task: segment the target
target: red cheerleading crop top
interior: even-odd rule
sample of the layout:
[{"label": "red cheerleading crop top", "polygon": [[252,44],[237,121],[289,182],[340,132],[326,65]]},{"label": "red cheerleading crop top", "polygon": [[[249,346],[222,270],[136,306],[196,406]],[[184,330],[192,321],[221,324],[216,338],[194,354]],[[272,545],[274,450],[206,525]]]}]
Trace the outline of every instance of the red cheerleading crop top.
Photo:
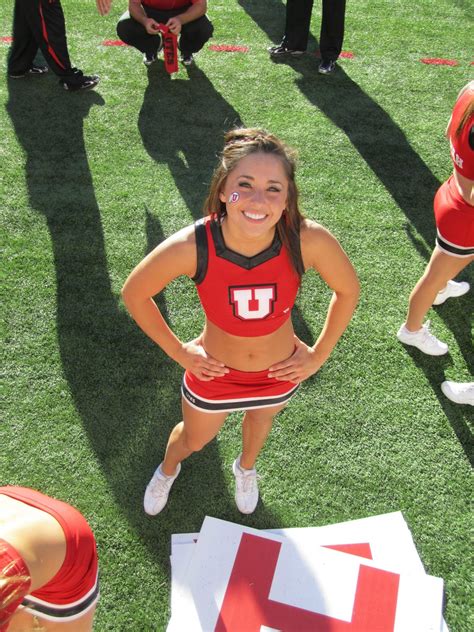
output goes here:
[{"label": "red cheerleading crop top", "polygon": [[449,136],[451,155],[454,167],[460,174],[469,179],[474,180],[474,114],[472,114],[466,122],[460,134],[456,135],[455,133],[463,114],[466,110],[468,104],[474,100],[474,89],[469,87],[461,96],[457,101],[454,107],[449,127]]},{"label": "red cheerleading crop top", "polygon": [[197,269],[194,279],[202,306],[208,320],[229,334],[246,337],[254,337],[270,334],[282,326],[290,316],[300,284],[300,279],[293,267],[288,251],[283,245],[276,230],[272,244],[262,252],[250,257],[238,253],[226,247],[219,221],[209,216],[195,223],[195,232],[197,252]]}]

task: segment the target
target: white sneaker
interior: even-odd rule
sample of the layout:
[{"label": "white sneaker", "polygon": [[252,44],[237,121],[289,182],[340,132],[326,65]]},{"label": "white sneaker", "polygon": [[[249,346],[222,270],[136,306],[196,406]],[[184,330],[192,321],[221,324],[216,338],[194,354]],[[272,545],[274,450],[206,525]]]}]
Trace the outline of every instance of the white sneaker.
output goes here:
[{"label": "white sneaker", "polygon": [[423,352],[429,355],[436,356],[445,355],[448,351],[448,346],[430,333],[430,321],[427,321],[422,327],[422,328],[415,332],[411,332],[406,328],[405,324],[402,325],[397,333],[397,337],[402,343],[416,347]]},{"label": "white sneaker", "polygon": [[433,302],[433,305],[440,305],[444,303],[448,298],[455,297],[459,297],[465,294],[469,291],[470,287],[469,283],[465,282],[457,282],[450,280],[447,284],[445,288],[438,293]]},{"label": "white sneaker", "polygon": [[444,381],[441,385],[441,389],[445,396],[452,401],[458,404],[466,404],[474,406],[474,382],[464,383],[460,383],[449,381]]},{"label": "white sneaker", "polygon": [[181,464],[178,464],[175,476],[167,476],[162,473],[160,464],[156,470],[146,489],[144,497],[144,509],[147,514],[151,515],[155,515],[161,512],[166,505],[171,487],[173,483],[179,474],[181,469]]},{"label": "white sneaker", "polygon": [[233,472],[235,477],[236,483],[235,498],[236,504],[240,512],[246,514],[251,514],[257,506],[259,495],[257,480],[257,474],[256,469],[249,470],[241,468],[240,463],[240,454],[233,464]]}]

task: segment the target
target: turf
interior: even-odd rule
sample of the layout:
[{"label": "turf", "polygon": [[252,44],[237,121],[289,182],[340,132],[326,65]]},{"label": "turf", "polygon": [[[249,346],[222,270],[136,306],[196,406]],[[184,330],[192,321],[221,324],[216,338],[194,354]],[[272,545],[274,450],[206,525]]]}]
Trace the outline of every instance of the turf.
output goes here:
[{"label": "turf", "polygon": [[[105,39],[116,39],[115,23],[126,5],[115,0],[111,15],[101,20],[91,0],[64,0],[71,57],[86,73],[97,72],[103,78],[96,93],[68,94],[58,87],[55,76],[1,82],[2,228],[5,246],[2,296],[5,414],[0,430],[0,483],[34,487],[76,505],[88,519],[97,536],[101,568],[101,597],[96,620],[97,631],[164,630],[169,616],[169,549],[171,533],[198,530],[206,514],[261,528],[320,525],[398,510],[404,513],[427,571],[446,580],[446,618],[452,632],[474,630],[472,567],[472,409],[451,404],[439,390],[443,378],[468,382],[473,374],[472,294],[445,304],[430,313],[436,334],[451,347],[447,358],[431,358],[401,346],[394,336],[405,315],[408,295],[429,258],[434,238],[432,196],[451,171],[448,147],[443,134],[456,94],[472,75],[469,41],[473,15],[468,1],[353,0],[347,4],[345,48],[355,56],[341,61],[334,77],[317,75],[316,38],[311,36],[308,55],[301,59],[274,63],[268,59],[267,46],[280,40],[284,23],[284,4],[278,0],[212,0],[208,11],[215,26],[214,44],[246,46],[249,52],[215,52],[205,47],[194,66],[169,79],[161,61],[146,70],[136,49],[101,45]],[[289,407],[280,415],[260,460],[262,502],[253,517],[242,517],[234,507],[231,464],[240,447],[238,415],[232,415],[217,440],[187,461],[166,510],[154,520],[142,512],[143,490],[162,454],[170,428],[180,418],[180,370],[138,330],[123,307],[119,290],[132,267],[165,236],[198,218],[224,131],[236,123],[265,126],[299,149],[298,179],[303,210],[335,233],[356,266],[362,285],[361,302],[351,325],[325,367],[303,385]],[[179,337],[190,339],[200,331],[202,316],[191,282],[180,278],[157,301]],[[294,316],[297,333],[312,342],[321,328],[330,294],[315,274],[306,277]],[[1,0],[0,36],[11,35],[11,3]],[[424,65],[419,58],[456,59],[457,66]],[[312,33],[319,31],[320,3],[315,2]],[[2,66],[5,70],[8,44],[0,44]],[[473,282],[472,267],[459,278]]]}]

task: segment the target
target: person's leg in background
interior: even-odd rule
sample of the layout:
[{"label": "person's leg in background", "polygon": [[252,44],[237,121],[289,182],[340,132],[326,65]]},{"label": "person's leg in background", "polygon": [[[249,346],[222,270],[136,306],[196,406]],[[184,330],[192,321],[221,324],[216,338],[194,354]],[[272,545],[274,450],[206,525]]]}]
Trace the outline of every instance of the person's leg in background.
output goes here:
[{"label": "person's leg in background", "polygon": [[335,63],[341,53],[344,35],[345,10],[346,0],[322,0],[322,13],[320,37],[320,47],[321,61],[319,71],[322,74],[331,74],[335,69]]}]

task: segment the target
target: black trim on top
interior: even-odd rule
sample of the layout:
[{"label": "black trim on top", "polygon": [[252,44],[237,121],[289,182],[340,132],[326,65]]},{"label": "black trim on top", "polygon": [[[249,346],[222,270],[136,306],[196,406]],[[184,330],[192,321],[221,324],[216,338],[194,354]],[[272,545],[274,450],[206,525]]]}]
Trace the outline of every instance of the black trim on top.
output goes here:
[{"label": "black trim on top", "polygon": [[78,604],[68,607],[56,607],[52,604],[40,604],[35,601],[29,599],[27,595],[23,600],[21,605],[35,612],[56,618],[61,619],[79,615],[86,611],[97,599],[99,595],[99,581],[97,580],[94,591],[85,599]]},{"label": "black trim on top", "polygon": [[238,410],[267,407],[285,403],[289,401],[299,387],[299,384],[295,385],[293,389],[283,395],[267,398],[246,400],[240,399],[223,402],[218,400],[212,402],[204,401],[196,395],[189,391],[183,380],[181,389],[183,397],[193,405],[202,410],[213,412]]},{"label": "black trim on top", "polygon": [[439,233],[436,238],[436,242],[439,247],[448,252],[458,256],[462,256],[466,257],[474,254],[474,247],[470,248],[465,248],[457,247],[443,240]]},{"label": "black trim on top", "polygon": [[217,256],[247,270],[250,270],[258,266],[279,255],[281,250],[282,244],[279,236],[276,230],[272,244],[268,248],[253,256],[249,257],[236,252],[228,248],[225,243],[220,224],[216,220],[211,220],[210,227]]},{"label": "black trim on top", "polygon": [[206,275],[208,267],[208,243],[206,229],[204,222],[204,218],[203,218],[195,222],[195,235],[197,255],[197,261],[196,272],[192,279],[196,284],[200,284],[204,279]]}]

